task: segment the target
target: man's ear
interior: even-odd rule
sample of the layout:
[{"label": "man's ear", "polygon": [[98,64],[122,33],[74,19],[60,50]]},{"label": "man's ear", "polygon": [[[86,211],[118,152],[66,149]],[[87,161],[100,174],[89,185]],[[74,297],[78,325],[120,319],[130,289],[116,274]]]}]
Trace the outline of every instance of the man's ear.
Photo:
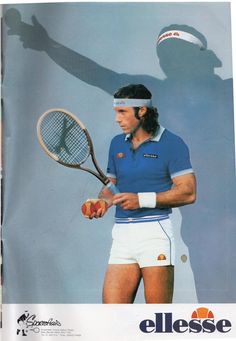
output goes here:
[{"label": "man's ear", "polygon": [[147,108],[145,107],[140,107],[138,113],[139,118],[141,118],[146,114],[147,110]]}]

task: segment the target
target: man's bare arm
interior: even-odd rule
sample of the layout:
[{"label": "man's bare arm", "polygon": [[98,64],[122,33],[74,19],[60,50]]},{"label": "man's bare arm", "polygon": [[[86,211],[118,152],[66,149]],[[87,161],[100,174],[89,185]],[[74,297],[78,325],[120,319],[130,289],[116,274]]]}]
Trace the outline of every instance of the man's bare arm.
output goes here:
[{"label": "man's bare arm", "polygon": [[[196,182],[195,175],[191,173],[173,178],[173,186],[169,191],[161,192],[156,194],[156,207],[160,208],[177,207],[194,203],[196,199]],[[117,205],[118,204],[124,209],[131,210],[140,208],[138,194],[134,193],[122,193],[114,195],[113,200],[113,204]]]}]

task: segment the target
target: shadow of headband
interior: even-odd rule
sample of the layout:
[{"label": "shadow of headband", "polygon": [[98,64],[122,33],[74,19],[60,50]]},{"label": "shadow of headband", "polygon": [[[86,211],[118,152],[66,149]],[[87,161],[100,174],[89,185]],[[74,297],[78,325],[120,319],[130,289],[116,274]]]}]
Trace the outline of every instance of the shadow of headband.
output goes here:
[{"label": "shadow of headband", "polygon": [[162,42],[167,39],[181,39],[199,46],[201,49],[205,49],[206,47],[201,40],[192,34],[184,31],[176,30],[170,30],[172,31],[167,31],[163,33],[158,37],[157,44],[158,45]]}]

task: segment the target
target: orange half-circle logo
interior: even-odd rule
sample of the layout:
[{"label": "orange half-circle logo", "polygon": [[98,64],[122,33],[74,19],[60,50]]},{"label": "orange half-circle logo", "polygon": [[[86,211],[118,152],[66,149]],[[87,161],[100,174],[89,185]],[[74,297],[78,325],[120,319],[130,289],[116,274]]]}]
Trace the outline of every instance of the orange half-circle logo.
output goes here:
[{"label": "orange half-circle logo", "polygon": [[209,309],[204,307],[199,307],[201,308],[198,308],[193,312],[191,317],[194,318],[206,319],[207,318],[214,318],[214,314]]},{"label": "orange half-circle logo", "polygon": [[120,152],[116,154],[116,157],[119,158],[125,158],[125,154],[122,152]]}]

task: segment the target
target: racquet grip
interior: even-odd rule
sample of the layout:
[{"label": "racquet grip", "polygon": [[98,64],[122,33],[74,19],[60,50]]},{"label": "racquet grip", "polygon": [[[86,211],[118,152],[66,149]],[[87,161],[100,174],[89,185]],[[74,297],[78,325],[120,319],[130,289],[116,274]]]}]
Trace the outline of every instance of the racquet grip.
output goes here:
[{"label": "racquet grip", "polygon": [[110,191],[112,194],[116,194],[120,193],[117,187],[111,182],[109,182],[106,186]]}]

